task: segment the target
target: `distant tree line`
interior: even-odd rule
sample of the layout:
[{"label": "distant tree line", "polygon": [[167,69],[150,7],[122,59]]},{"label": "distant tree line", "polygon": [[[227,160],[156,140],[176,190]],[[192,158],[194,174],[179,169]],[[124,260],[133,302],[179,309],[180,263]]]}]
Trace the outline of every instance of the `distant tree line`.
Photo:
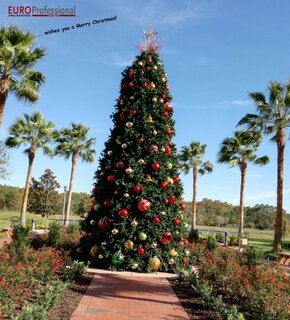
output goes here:
[{"label": "distant tree line", "polygon": [[[21,211],[21,206],[23,194],[23,188],[15,187],[14,186],[0,185],[0,213],[4,211]],[[79,193],[73,192],[72,195],[72,203],[70,212],[74,215],[81,215],[87,212],[87,205],[90,199],[90,195],[83,192]],[[53,195],[53,200],[57,202],[59,210],[56,213],[55,211],[51,214],[57,214],[61,215],[62,214],[64,194],[63,192],[58,192],[56,191]],[[34,179],[34,185],[36,182],[36,186],[38,180]],[[42,201],[45,202],[45,196]],[[29,207],[32,205],[28,202]],[[42,212],[36,212],[40,214]],[[35,199],[32,200],[35,201]]]},{"label": "distant tree line", "polygon": [[[226,202],[204,198],[201,202],[197,202],[197,228],[200,226],[225,227],[230,227],[237,228],[239,220],[239,206],[230,204]],[[275,221],[276,207],[265,204],[257,204],[254,206],[245,206],[245,219],[244,223],[246,228],[253,228],[261,230],[273,230]],[[191,221],[191,201],[186,203],[185,219],[189,222]],[[290,215],[283,209],[283,219],[288,231],[290,231]]]}]

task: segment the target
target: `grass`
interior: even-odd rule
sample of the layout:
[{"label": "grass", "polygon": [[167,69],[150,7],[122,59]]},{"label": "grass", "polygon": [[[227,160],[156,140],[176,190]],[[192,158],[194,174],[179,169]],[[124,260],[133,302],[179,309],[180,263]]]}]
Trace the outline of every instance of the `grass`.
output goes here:
[{"label": "grass", "polygon": [[[13,217],[19,217],[20,213],[17,211],[0,211],[0,231],[4,228],[10,227],[11,221],[10,223],[10,218]],[[33,218],[36,222],[36,227],[41,227],[39,226],[45,227],[46,219],[40,215],[32,214],[27,212],[26,221],[27,226],[31,226]],[[49,219],[62,219],[62,215],[56,215],[54,216],[50,216]],[[81,218],[78,216],[70,216],[71,221],[72,220],[78,220]]]},{"label": "grass", "polygon": [[[250,235],[249,236],[248,240],[249,240],[248,244],[254,246],[259,247],[263,249],[271,251],[272,249],[274,235],[274,231],[272,230],[266,230],[248,229],[243,230]],[[198,229],[210,230],[215,231],[230,232],[236,232],[237,230],[238,229],[232,228],[222,228],[214,227],[202,226],[198,226]],[[288,234],[285,239],[282,239],[282,246],[283,252],[290,253],[290,238]]]}]

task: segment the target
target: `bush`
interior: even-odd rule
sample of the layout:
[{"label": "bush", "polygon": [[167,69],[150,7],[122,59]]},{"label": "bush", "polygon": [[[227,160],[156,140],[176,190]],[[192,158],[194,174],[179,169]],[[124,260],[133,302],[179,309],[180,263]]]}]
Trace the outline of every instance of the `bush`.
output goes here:
[{"label": "bush", "polygon": [[237,243],[237,236],[233,235],[231,235],[230,237],[229,235],[228,244],[230,246],[235,246]]},{"label": "bush", "polygon": [[188,241],[191,243],[197,243],[199,240],[199,231],[196,229],[191,229],[191,231],[189,233],[188,237]]},{"label": "bush", "polygon": [[224,242],[224,238],[225,238],[223,233],[216,233],[215,237],[217,242],[222,243]]},{"label": "bush", "polygon": [[76,224],[72,224],[68,225],[67,229],[67,233],[70,234],[74,234],[78,232],[79,230],[79,226]]},{"label": "bush", "polygon": [[88,263],[76,261],[73,261],[72,265],[71,266],[67,266],[64,270],[64,274],[63,276],[64,280],[71,282],[75,280],[81,275],[86,272],[87,269],[89,265],[89,261]]},{"label": "bush", "polygon": [[243,257],[244,259],[243,263],[248,266],[256,266],[256,265],[260,264],[265,252],[266,251],[260,248],[251,246],[247,246],[244,251],[243,253]]},{"label": "bush", "polygon": [[58,244],[61,238],[61,228],[60,224],[55,221],[54,221],[49,224],[49,231],[47,240],[47,244],[48,246],[57,247]]},{"label": "bush", "polygon": [[218,245],[215,237],[213,234],[209,234],[207,240],[207,248],[210,250],[214,250],[216,249]]}]

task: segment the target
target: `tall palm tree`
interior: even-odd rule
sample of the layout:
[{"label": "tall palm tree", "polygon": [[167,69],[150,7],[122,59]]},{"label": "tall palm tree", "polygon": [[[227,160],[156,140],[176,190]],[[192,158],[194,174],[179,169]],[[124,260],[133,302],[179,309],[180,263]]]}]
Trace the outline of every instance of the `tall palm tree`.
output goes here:
[{"label": "tall palm tree", "polygon": [[7,97],[9,92],[13,92],[18,99],[33,103],[37,101],[39,97],[39,88],[45,79],[42,73],[32,70],[35,64],[45,55],[43,50],[39,48],[33,48],[33,44],[36,37],[29,32],[25,32],[14,26],[5,28],[5,27],[0,28],[0,128],[2,124],[3,114]]},{"label": "tall palm tree", "polygon": [[277,207],[275,223],[275,231],[273,245],[273,251],[277,252],[282,250],[282,233],[283,223],[282,219],[283,209],[283,175],[285,140],[286,130],[290,125],[290,80],[286,85],[275,81],[269,83],[268,90],[269,88],[269,98],[268,103],[264,94],[260,92],[253,92],[249,93],[249,96],[256,106],[256,114],[247,114],[239,121],[238,125],[245,125],[251,129],[259,130],[263,133],[271,136],[271,141],[276,142],[277,152]]},{"label": "tall palm tree", "polygon": [[80,158],[84,161],[89,163],[93,162],[94,158],[95,150],[91,148],[95,143],[95,138],[88,139],[87,136],[89,129],[81,124],[77,123],[72,123],[71,128],[65,128],[60,131],[60,135],[56,140],[57,143],[55,151],[58,155],[62,156],[66,159],[71,158],[72,163],[68,193],[64,225],[68,225],[72,194],[74,177],[75,168],[78,158]]},{"label": "tall palm tree", "polygon": [[179,162],[181,171],[187,174],[193,169],[193,196],[191,209],[192,215],[191,229],[196,230],[196,207],[197,185],[197,180],[198,174],[203,175],[206,173],[211,173],[213,170],[213,164],[209,161],[203,162],[202,159],[206,151],[206,144],[201,145],[199,141],[194,141],[188,146],[183,146],[180,153],[178,157]]},{"label": "tall palm tree", "polygon": [[255,154],[262,140],[262,133],[255,131],[236,131],[233,137],[224,139],[221,145],[218,156],[218,163],[226,163],[232,167],[239,166],[240,170],[241,177],[240,188],[239,219],[239,223],[238,230],[239,234],[243,233],[244,217],[244,197],[245,181],[248,163],[251,163],[259,165],[265,165],[269,162],[269,158],[267,156],[259,157]]},{"label": "tall palm tree", "polygon": [[51,122],[45,122],[43,115],[38,112],[36,112],[31,115],[25,114],[23,118],[19,118],[13,123],[9,129],[9,136],[5,142],[6,146],[10,148],[17,148],[23,145],[27,145],[29,147],[23,151],[28,154],[28,168],[22,203],[20,217],[21,224],[25,226],[26,218],[27,204],[31,179],[32,169],[34,159],[38,148],[41,148],[45,154],[52,155],[52,151],[49,147],[49,143],[53,141],[56,137],[57,133],[54,129],[55,125]]}]

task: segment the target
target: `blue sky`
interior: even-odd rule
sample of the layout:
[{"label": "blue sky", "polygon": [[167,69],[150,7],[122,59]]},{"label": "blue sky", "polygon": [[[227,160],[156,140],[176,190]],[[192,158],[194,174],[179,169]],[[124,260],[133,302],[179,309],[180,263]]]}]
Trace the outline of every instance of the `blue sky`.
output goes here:
[{"label": "blue sky", "polygon": [[[195,140],[207,144],[207,153],[204,159],[216,163],[212,174],[198,178],[198,201],[205,197],[238,204],[240,178],[238,168],[229,169],[226,165],[216,164],[218,148],[223,139],[232,135],[238,121],[246,112],[254,112],[255,108],[247,98],[247,92],[260,91],[266,93],[269,80],[285,81],[289,79],[290,62],[289,21],[290,2],[279,0],[234,1],[228,0],[219,1],[129,0],[90,1],[62,0],[28,0],[24,1],[12,0],[0,2],[1,25],[17,25],[38,35],[37,45],[46,49],[47,55],[36,67],[46,75],[46,81],[41,90],[41,95],[38,105],[29,105],[17,102],[11,94],[8,99],[4,115],[3,126],[0,130],[0,139],[6,138],[9,125],[22,113],[42,112],[47,119],[55,122],[57,128],[67,127],[71,122],[80,122],[90,127],[89,135],[97,138],[96,159],[93,164],[77,163],[74,191],[87,193],[91,190],[99,156],[112,126],[110,115],[113,111],[113,106],[118,95],[122,71],[138,53],[137,44],[142,38],[144,28],[153,24],[162,45],[160,56],[164,64],[173,97],[173,101],[176,136],[174,140],[178,148]],[[246,184],[246,204],[266,203],[275,205],[276,180],[276,147],[265,139],[259,151],[260,155],[268,154],[272,162],[266,167],[249,166]],[[76,6],[76,17],[56,18],[8,17],[7,9],[8,5],[55,6]],[[70,164],[61,158],[48,159],[38,150],[32,174],[38,179],[46,168],[51,168],[62,186],[69,184]],[[12,151],[12,163],[13,172],[9,180],[0,183],[24,187],[27,167],[27,159],[20,149]],[[289,145],[285,150],[284,208],[290,213],[290,164]],[[62,28],[117,15],[115,21],[47,35],[43,35],[45,31]],[[186,200],[191,199],[192,181],[190,176],[181,176],[184,186]]]}]

